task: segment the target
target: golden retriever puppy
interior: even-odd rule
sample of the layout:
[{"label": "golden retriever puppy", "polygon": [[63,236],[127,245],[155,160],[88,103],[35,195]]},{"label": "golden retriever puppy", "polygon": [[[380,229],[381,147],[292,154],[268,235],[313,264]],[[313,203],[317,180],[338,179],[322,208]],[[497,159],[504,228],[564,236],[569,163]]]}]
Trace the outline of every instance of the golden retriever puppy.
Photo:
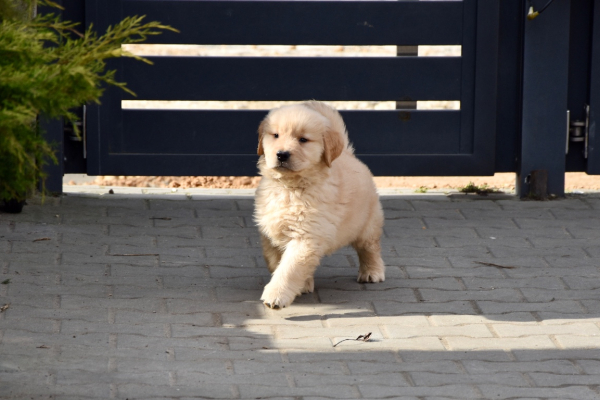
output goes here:
[{"label": "golden retriever puppy", "polygon": [[368,168],[354,156],[342,118],[335,109],[323,103],[311,101],[300,104],[282,107],[270,111],[259,126],[258,167],[262,178],[256,193],[255,206],[255,218],[260,230],[264,257],[272,277],[264,289],[261,299],[267,307],[277,309],[289,306],[297,295],[314,290],[314,273],[322,257],[350,244],[358,252],[359,264],[358,282],[379,282],[385,279],[385,268],[381,256],[380,240],[384,218],[382,209],[371,174]]}]

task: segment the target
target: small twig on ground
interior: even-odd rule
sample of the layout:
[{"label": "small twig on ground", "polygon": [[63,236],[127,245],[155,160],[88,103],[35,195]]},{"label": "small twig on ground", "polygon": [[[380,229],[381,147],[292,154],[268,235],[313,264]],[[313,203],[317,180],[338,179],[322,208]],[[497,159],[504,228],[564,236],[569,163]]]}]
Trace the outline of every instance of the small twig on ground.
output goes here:
[{"label": "small twig on ground", "polygon": [[172,218],[168,217],[151,217],[148,219],[159,220],[172,220]]},{"label": "small twig on ground", "polygon": [[369,341],[370,337],[372,333],[370,331],[368,334],[364,335],[360,335],[355,339],[346,339],[342,340],[337,343],[332,346],[335,347],[341,343],[345,341],[361,341],[365,342]]},{"label": "small twig on ground", "polygon": [[52,239],[48,237],[44,237],[42,238],[41,238],[33,240],[33,242],[45,241],[50,240]]},{"label": "small twig on ground", "polygon": [[514,266],[504,266],[492,263],[483,262],[475,261],[475,263],[487,266],[490,266],[505,269],[514,269],[518,267]]}]

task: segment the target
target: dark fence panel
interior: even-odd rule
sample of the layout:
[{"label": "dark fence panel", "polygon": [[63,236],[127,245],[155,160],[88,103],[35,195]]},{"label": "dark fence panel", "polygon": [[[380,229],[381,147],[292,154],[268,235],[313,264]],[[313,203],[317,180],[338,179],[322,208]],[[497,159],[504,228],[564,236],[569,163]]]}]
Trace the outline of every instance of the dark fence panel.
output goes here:
[{"label": "dark fence panel", "polygon": [[141,100],[231,100],[235,101],[250,100],[280,100],[299,101],[310,99],[347,101],[368,100],[378,101],[413,100],[459,100],[461,96],[461,58],[442,57],[352,58],[325,58],[321,57],[303,58],[290,57],[284,58],[269,57],[257,58],[240,57],[234,58],[210,57],[152,57],[153,66],[131,59],[123,60],[122,78]]},{"label": "dark fence panel", "polygon": [[366,45],[447,45],[460,44],[462,40],[463,2],[442,1],[412,2],[344,2],[334,1],[286,2],[221,1],[148,1],[126,0],[119,2],[123,15],[146,15],[149,20],[157,20],[181,29],[181,34],[167,32],[159,36],[150,37],[148,43],[179,44],[275,44]]},{"label": "dark fence panel", "polygon": [[[111,146],[111,153],[144,154],[196,154],[200,155],[221,154],[235,155],[244,154],[256,155],[258,125],[266,113],[265,111],[143,110],[124,110],[123,129],[128,135],[118,136]],[[343,111],[342,114],[348,128],[350,139],[354,144],[358,154],[459,154],[460,111],[415,111],[409,112],[387,111]]]}]

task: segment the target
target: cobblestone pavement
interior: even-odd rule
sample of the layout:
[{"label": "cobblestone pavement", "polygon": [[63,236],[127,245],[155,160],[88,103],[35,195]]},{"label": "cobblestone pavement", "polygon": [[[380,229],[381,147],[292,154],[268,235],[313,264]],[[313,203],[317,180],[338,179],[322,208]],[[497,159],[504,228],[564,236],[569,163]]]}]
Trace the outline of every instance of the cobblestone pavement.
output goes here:
[{"label": "cobblestone pavement", "polygon": [[[600,399],[600,196],[588,195],[547,202],[530,202],[507,198],[433,195],[382,197],[386,216],[383,257],[389,267],[384,284],[356,284],[357,258],[347,249],[323,260],[317,273],[315,293],[301,296],[291,307],[278,311],[265,309],[258,299],[268,278],[252,217],[253,200],[248,196],[211,199],[195,196],[172,200],[159,196],[70,196],[48,199],[42,207],[34,198],[21,215],[0,214],[0,399],[155,399],[241,398],[316,399],[320,398],[479,399]],[[371,332],[371,340],[336,342]]]}]

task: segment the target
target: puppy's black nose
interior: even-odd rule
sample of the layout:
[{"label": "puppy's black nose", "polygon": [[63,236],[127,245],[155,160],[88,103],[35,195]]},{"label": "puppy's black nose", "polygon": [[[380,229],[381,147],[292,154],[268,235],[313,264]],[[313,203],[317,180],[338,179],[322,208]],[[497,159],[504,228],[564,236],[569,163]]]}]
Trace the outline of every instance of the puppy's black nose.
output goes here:
[{"label": "puppy's black nose", "polygon": [[290,152],[286,151],[278,151],[276,155],[277,155],[277,159],[282,162],[284,162],[288,160],[290,156]]}]

